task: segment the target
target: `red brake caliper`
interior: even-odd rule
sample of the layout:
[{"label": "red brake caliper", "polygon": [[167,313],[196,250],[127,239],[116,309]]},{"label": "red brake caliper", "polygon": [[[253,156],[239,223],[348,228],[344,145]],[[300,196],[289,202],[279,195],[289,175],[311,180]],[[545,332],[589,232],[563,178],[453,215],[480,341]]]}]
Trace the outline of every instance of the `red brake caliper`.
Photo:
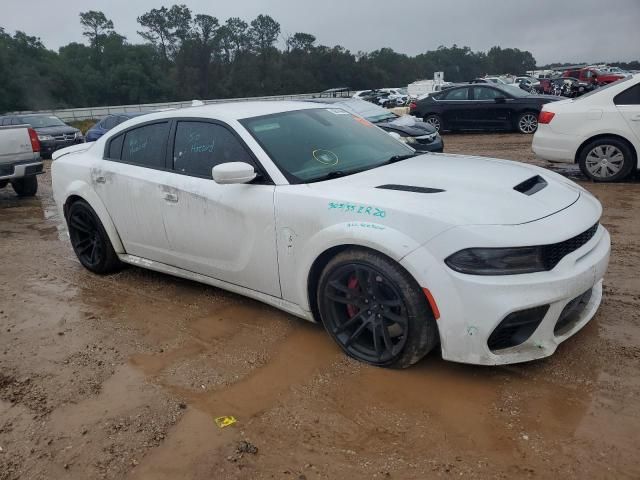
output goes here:
[{"label": "red brake caliper", "polygon": [[[357,290],[359,285],[358,282],[357,278],[354,273],[349,279],[347,285],[349,289],[353,290]],[[354,317],[359,311],[358,307],[356,305],[350,304],[348,305],[347,306],[347,312],[350,318]]]}]

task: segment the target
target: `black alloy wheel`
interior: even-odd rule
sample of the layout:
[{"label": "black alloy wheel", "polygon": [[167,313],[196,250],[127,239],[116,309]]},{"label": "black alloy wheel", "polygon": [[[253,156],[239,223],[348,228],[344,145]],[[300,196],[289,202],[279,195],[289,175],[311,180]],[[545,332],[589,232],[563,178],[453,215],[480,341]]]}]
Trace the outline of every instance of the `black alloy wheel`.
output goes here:
[{"label": "black alloy wheel", "polygon": [[325,269],[321,277],[318,295],[319,308],[325,328],[343,350],[349,355],[363,362],[379,366],[406,367],[418,361],[431,350],[437,341],[437,328],[423,292],[403,269],[392,261],[374,252],[362,251],[346,252],[337,256]]},{"label": "black alloy wheel", "polygon": [[99,219],[91,207],[85,201],[76,201],[69,208],[67,214],[67,223],[72,247],[82,265],[92,272],[101,274],[113,272],[120,266],[120,262],[104,229]]}]

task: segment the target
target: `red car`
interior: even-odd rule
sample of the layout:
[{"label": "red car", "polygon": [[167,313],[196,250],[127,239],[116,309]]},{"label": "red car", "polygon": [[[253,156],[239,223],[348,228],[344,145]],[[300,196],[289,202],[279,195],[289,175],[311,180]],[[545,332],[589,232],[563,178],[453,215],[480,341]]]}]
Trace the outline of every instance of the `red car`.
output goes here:
[{"label": "red car", "polygon": [[624,78],[624,75],[602,72],[594,68],[587,67],[582,69],[568,70],[562,73],[562,77],[571,77],[587,83],[593,83],[599,85],[603,85],[614,82],[623,78]]}]

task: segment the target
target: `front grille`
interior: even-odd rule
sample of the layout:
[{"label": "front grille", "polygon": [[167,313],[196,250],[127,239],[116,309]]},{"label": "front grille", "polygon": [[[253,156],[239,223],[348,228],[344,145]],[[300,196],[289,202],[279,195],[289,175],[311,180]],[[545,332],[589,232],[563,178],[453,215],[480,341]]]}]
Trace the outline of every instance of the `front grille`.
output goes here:
[{"label": "front grille", "polygon": [[554,335],[559,336],[563,335],[570,331],[579,320],[592,295],[592,289],[589,289],[588,291],[580,295],[569,302],[562,311],[554,328]]},{"label": "front grille", "polygon": [[545,305],[511,313],[496,327],[490,336],[487,343],[490,350],[494,351],[516,346],[521,344],[530,338],[540,324],[549,309],[549,305]]},{"label": "front grille", "polygon": [[58,142],[61,142],[72,141],[76,138],[74,133],[70,134],[62,134],[54,135],[54,139]]},{"label": "front grille", "polygon": [[567,255],[580,248],[593,238],[598,228],[599,224],[597,222],[596,224],[584,232],[570,239],[554,244],[542,246],[542,259],[546,269],[551,270]]}]

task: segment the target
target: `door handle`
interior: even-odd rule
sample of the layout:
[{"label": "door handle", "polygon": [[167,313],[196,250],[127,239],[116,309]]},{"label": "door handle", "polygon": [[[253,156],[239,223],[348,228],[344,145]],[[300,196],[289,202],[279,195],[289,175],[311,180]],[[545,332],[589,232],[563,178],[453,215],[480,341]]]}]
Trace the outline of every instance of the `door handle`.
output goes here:
[{"label": "door handle", "polygon": [[178,195],[174,193],[165,193],[164,197],[165,201],[172,203],[178,203]]},{"label": "door handle", "polygon": [[99,176],[95,178],[95,182],[98,183],[105,184],[106,182],[106,178],[103,176]]}]

